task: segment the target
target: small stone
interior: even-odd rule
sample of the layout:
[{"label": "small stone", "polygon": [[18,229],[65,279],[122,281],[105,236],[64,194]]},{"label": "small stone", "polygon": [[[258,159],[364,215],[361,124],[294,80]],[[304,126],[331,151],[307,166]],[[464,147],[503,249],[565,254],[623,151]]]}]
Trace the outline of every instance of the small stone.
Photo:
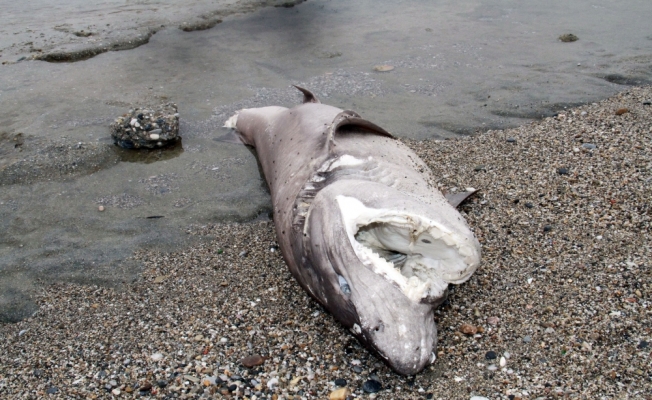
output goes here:
[{"label": "small stone", "polygon": [[480,396],[473,396],[469,399],[472,400],[489,400],[488,398]]},{"label": "small stone", "polygon": [[564,167],[560,168],[557,171],[559,175],[568,175],[569,173],[569,169]]},{"label": "small stone", "polygon": [[617,115],[622,115],[629,112],[629,109],[625,108],[621,108],[619,109],[614,113]]},{"label": "small stone", "polygon": [[523,205],[525,205],[525,207],[530,209],[534,207],[533,203],[529,202],[527,202]]},{"label": "small stone", "polygon": [[149,137],[151,140],[158,140],[160,137],[160,135],[156,134],[150,134]]},{"label": "small stone", "polygon": [[648,347],[650,343],[644,340],[643,340],[638,344],[637,348],[640,349],[644,349]]},{"label": "small stone", "polygon": [[478,328],[477,327],[470,324],[465,323],[460,326],[459,331],[467,335],[473,335],[477,333],[478,332]]},{"label": "small stone", "polygon": [[582,350],[586,352],[590,352],[592,349],[592,345],[587,342],[583,342],[582,345]]},{"label": "small stone", "polygon": [[355,366],[351,369],[355,372],[358,373],[362,373],[362,368],[358,366]]},{"label": "small stone", "polygon": [[164,380],[161,380],[157,381],[157,386],[160,388],[165,388],[168,384],[168,382]]},{"label": "small stone", "polygon": [[523,342],[528,343],[530,343],[532,341],[532,337],[528,335],[523,338]]},{"label": "small stone", "polygon": [[487,368],[489,371],[493,371],[492,372],[497,370],[499,368],[494,364],[492,364],[487,367]]},{"label": "small stone", "polygon": [[191,375],[184,375],[184,379],[194,383],[199,383],[200,381],[200,379]]},{"label": "small stone", "polygon": [[506,365],[506,358],[503,356],[502,355],[499,361],[499,364],[501,368],[504,368]]},{"label": "small stone", "polygon": [[393,70],[394,68],[394,66],[386,65],[377,65],[375,66],[374,66],[373,70],[377,72],[388,72]]},{"label": "small stone", "polygon": [[505,140],[509,143],[515,143],[518,141],[514,138],[508,138]]},{"label": "small stone", "polygon": [[121,394],[121,390],[117,388],[116,388],[111,391],[111,392],[113,395],[118,396]]},{"label": "small stone", "polygon": [[267,382],[267,386],[269,389],[273,389],[274,387],[278,385],[278,379],[274,377]]},{"label": "small stone", "polygon": [[487,323],[495,326],[499,324],[500,320],[500,318],[495,316],[492,316],[487,318]]},{"label": "small stone", "polygon": [[103,212],[105,209],[105,207],[103,206],[99,206],[98,209],[99,212]]},{"label": "small stone", "polygon": [[343,387],[347,385],[347,381],[345,379],[339,378],[337,380],[336,378],[334,382],[336,386],[338,386]]},{"label": "small stone", "polygon": [[115,380],[110,380],[109,383],[110,386],[113,387],[117,387],[118,385],[117,381]]},{"label": "small stone", "polygon": [[48,388],[46,391],[47,394],[55,394],[59,392],[59,390],[58,388],[53,386],[53,387]]},{"label": "small stone", "polygon": [[543,229],[544,232],[550,232],[552,230],[552,226],[548,225],[545,225]]},{"label": "small stone", "polygon": [[347,388],[341,388],[334,391],[329,394],[329,400],[344,400],[349,396],[351,395],[351,391]]},{"label": "small stone", "polygon": [[592,150],[597,148],[598,147],[594,144],[590,143],[585,143],[581,145],[583,146],[582,147],[586,149]]},{"label": "small stone", "polygon": [[238,386],[235,384],[233,384],[229,386],[228,387],[229,392],[233,392],[237,390]]},{"label": "small stone", "polygon": [[379,392],[382,388],[382,387],[381,383],[375,380],[371,379],[369,380],[368,380],[364,383],[362,388],[364,392],[369,393],[375,393]]},{"label": "small stone", "polygon": [[497,356],[496,352],[492,351],[488,351],[485,355],[485,358],[488,360],[493,360],[497,358]]},{"label": "small stone", "polygon": [[151,390],[152,388],[152,384],[148,381],[146,381],[142,383],[139,388],[139,391],[143,392],[147,392]]},{"label": "small stone", "polygon": [[479,171],[486,171],[486,167],[483,165],[479,165],[474,168],[474,171],[478,172]]},{"label": "small stone", "polygon": [[151,357],[152,361],[159,361],[163,358],[163,354],[161,353],[153,353]]},{"label": "small stone", "polygon": [[249,368],[263,364],[265,360],[265,358],[257,354],[253,355],[251,355],[244,358],[240,360],[241,364],[246,367]]},{"label": "small stone", "polygon": [[567,33],[569,34],[563,34],[559,36],[559,40],[566,43],[570,42],[574,42],[580,39],[575,35],[571,33]]}]

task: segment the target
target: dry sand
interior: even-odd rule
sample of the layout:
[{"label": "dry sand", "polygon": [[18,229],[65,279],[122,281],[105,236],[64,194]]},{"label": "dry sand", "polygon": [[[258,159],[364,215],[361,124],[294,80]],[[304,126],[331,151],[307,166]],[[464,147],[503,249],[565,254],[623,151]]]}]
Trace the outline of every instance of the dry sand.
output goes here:
[{"label": "dry sand", "polygon": [[[652,399],[652,348],[650,248],[652,182],[652,88],[632,88],[606,101],[562,112],[556,116],[511,130],[486,132],[464,140],[408,142],[431,167],[442,192],[476,187],[482,191],[461,208],[483,246],[483,265],[467,283],[455,288],[446,304],[436,312],[440,330],[437,362],[415,377],[399,377],[367,351],[300,289],[288,272],[280,256],[270,221],[188,228],[188,234],[214,237],[183,251],[169,254],[154,252],[134,255],[143,265],[142,280],[121,290],[71,285],[47,285],[38,297],[39,311],[18,324],[0,326],[0,398],[57,398],[127,398],[136,397],[221,398],[225,393],[232,398],[327,398],[336,388],[335,379],[351,391],[351,396],[404,399],[468,399],[479,395],[489,399],[610,398]],[[261,365],[246,369],[239,360],[250,355],[262,355]],[[363,384],[371,379],[381,382],[382,390],[374,394],[363,393]]]}]

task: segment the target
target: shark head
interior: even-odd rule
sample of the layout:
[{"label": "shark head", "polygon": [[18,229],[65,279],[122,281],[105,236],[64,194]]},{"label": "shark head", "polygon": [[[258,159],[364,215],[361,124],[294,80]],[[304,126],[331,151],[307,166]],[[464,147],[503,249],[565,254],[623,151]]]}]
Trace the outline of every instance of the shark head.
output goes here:
[{"label": "shark head", "polygon": [[372,182],[341,181],[328,186],[317,195],[308,213],[304,230],[304,255],[306,263],[316,270],[320,280],[308,290],[366,345],[372,349],[398,372],[407,375],[417,373],[436,358],[437,329],[434,320],[434,309],[446,299],[449,283],[462,283],[470,277],[480,263],[480,246],[473,234],[454,207],[445,201],[429,204],[403,193]]}]

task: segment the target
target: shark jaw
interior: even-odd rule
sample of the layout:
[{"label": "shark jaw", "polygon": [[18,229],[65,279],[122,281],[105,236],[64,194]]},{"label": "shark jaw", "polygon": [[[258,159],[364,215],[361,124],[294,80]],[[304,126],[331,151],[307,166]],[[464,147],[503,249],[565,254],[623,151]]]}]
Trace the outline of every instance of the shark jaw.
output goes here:
[{"label": "shark jaw", "polygon": [[473,239],[453,231],[442,224],[429,218],[393,209],[380,209],[368,208],[356,198],[341,195],[336,197],[349,240],[358,258],[366,267],[398,286],[405,296],[415,303],[437,303],[446,298],[448,283],[462,283],[470,277],[479,265],[479,256]]}]

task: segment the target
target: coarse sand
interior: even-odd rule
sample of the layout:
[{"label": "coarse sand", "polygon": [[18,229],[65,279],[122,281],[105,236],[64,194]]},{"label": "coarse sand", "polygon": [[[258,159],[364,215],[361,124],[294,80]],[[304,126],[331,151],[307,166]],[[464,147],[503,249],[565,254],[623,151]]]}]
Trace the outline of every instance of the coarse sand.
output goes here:
[{"label": "coarse sand", "polygon": [[483,246],[483,264],[469,281],[457,287],[436,314],[439,330],[436,362],[417,376],[400,377],[364,348],[294,282],[280,256],[271,221],[189,227],[186,233],[204,238],[175,253],[143,252],[133,255],[144,266],[141,280],[118,289],[61,284],[47,285],[38,296],[39,311],[20,323],[0,326],[0,398],[184,398],[317,399],[354,397],[388,399],[470,399],[475,395],[491,399],[652,399],[651,221],[652,217],[652,87],[630,88],[611,99],[564,111],[555,116],[510,130],[485,132],[462,140],[406,142],[428,163],[442,192],[476,188],[481,191],[462,206],[461,211]]}]

